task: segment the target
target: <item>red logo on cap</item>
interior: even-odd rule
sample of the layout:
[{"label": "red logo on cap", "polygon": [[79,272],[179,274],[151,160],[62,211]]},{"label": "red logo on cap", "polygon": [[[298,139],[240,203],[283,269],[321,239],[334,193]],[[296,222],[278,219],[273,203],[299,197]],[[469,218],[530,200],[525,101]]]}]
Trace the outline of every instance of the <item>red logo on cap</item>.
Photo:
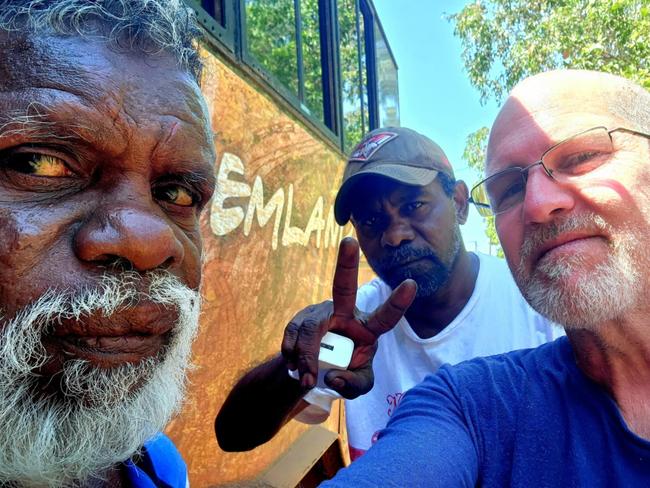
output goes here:
[{"label": "red logo on cap", "polygon": [[366,161],[381,147],[389,141],[398,136],[398,133],[388,132],[380,132],[372,136],[361,142],[350,156],[350,160]]}]

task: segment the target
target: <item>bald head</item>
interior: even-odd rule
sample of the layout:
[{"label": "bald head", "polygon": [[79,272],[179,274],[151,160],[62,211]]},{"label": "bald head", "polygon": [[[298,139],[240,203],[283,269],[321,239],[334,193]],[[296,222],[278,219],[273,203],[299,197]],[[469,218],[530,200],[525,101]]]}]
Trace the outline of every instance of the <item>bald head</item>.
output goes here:
[{"label": "bald head", "polygon": [[[596,125],[603,125],[607,127],[622,126],[646,133],[650,132],[650,92],[626,78],[606,73],[583,70],[557,70],[539,74],[525,79],[513,89],[494,122],[488,147],[487,170],[488,174],[493,173],[495,151],[514,133],[528,138],[531,131],[552,131],[561,137],[567,137],[583,129],[587,129]],[[527,124],[528,134],[522,133],[522,123],[533,120],[534,124]],[[549,138],[547,142],[551,144],[558,141]]]},{"label": "bald head", "polygon": [[608,73],[584,70],[556,70],[539,74],[528,78],[519,83],[511,92],[510,97],[523,99],[530,97],[537,98],[539,103],[553,104],[566,95],[588,104],[596,106],[602,106],[624,122],[632,129],[644,131],[650,130],[650,92],[627,78]]}]

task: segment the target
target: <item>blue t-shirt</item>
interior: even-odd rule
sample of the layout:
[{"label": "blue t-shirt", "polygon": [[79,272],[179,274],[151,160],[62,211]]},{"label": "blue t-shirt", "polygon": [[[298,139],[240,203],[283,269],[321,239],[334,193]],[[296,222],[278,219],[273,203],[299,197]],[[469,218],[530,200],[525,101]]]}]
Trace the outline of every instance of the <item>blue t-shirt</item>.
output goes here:
[{"label": "blue t-shirt", "polygon": [[486,358],[474,359],[452,367],[446,366],[407,393],[376,444],[363,456],[327,483],[323,487],[492,487],[650,487],[650,442],[639,437],[628,429],[615,403],[601,387],[587,378],[577,367],[569,341],[564,337],[539,347]]},{"label": "blue t-shirt", "polygon": [[189,486],[186,465],[178,451],[170,439],[163,434],[159,434],[145,444],[136,464],[131,459],[124,463],[125,470],[129,485],[133,488],[185,488]]}]

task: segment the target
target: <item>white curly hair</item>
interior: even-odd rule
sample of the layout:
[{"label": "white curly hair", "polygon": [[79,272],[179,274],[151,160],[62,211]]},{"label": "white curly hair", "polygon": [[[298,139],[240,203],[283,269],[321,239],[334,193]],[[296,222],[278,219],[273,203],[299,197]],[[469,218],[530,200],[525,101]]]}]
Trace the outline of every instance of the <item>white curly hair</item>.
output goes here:
[{"label": "white curly hair", "polygon": [[42,32],[65,36],[71,35],[104,40],[113,50],[138,50],[149,55],[154,55],[164,52],[174,56],[181,67],[189,72],[198,80],[201,72],[201,64],[197,49],[201,31],[198,26],[193,11],[181,0],[0,0],[0,30],[29,35]]}]

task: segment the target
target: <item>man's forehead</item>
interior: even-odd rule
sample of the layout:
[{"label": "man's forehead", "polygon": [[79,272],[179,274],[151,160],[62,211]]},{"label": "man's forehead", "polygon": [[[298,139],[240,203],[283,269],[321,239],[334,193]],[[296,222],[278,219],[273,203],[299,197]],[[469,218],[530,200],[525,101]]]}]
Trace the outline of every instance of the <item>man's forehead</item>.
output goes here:
[{"label": "man's forehead", "polygon": [[0,123],[18,119],[37,121],[40,116],[49,120],[64,119],[70,110],[74,111],[74,106],[86,108],[78,116],[102,116],[119,124],[120,117],[127,119],[137,113],[144,121],[148,116],[155,120],[162,114],[201,129],[201,138],[211,141],[207,111],[198,87],[190,74],[178,69],[173,58],[164,56],[144,58],[136,53],[115,53],[98,41],[88,41],[73,37],[44,36],[39,39],[9,36],[4,33],[0,36],[9,41],[0,47]]},{"label": "man's forehead", "polygon": [[9,35],[5,32],[0,34],[0,46],[0,91],[42,88],[61,89],[82,95],[92,100],[102,96],[106,97],[106,92],[118,90],[133,90],[145,81],[145,85],[140,87],[142,91],[163,90],[178,91],[174,99],[164,100],[153,97],[148,102],[157,101],[161,106],[168,105],[180,100],[195,112],[203,111],[202,96],[191,75],[178,67],[175,58],[164,54],[150,55],[136,51],[116,52],[107,47],[106,43],[100,40],[88,40],[72,36],[53,36],[29,37]]},{"label": "man's forehead", "polygon": [[[138,157],[151,162],[151,166],[142,170],[158,173],[199,174],[212,187],[213,177],[214,147],[208,112],[198,86],[190,74],[178,68],[173,58],[151,59],[113,52],[100,42],[87,42],[79,38],[53,37],[46,42],[41,40],[22,45],[21,51],[12,58],[30,65],[24,69],[3,64],[2,70],[12,72],[12,77],[0,81],[0,147],[5,148],[27,144],[49,145],[55,144],[86,161],[100,161],[116,168]],[[22,79],[20,72],[28,73]]]},{"label": "man's forehead", "polygon": [[608,108],[607,87],[592,80],[588,83],[567,86],[559,83],[551,83],[545,78],[516,88],[509,97],[496,118],[491,131],[487,150],[486,171],[488,175],[509,166],[522,166],[532,163],[541,156],[543,152],[554,144],[585,130],[598,126],[609,126],[616,123]]},{"label": "man's forehead", "polygon": [[88,89],[92,89],[95,85],[87,83],[89,73],[102,71],[100,64],[102,57],[93,56],[88,43],[70,42],[66,39],[46,36],[39,38],[35,36],[19,36],[0,31],[0,91],[18,90],[31,87],[46,86],[54,88],[63,87],[84,86]]}]

